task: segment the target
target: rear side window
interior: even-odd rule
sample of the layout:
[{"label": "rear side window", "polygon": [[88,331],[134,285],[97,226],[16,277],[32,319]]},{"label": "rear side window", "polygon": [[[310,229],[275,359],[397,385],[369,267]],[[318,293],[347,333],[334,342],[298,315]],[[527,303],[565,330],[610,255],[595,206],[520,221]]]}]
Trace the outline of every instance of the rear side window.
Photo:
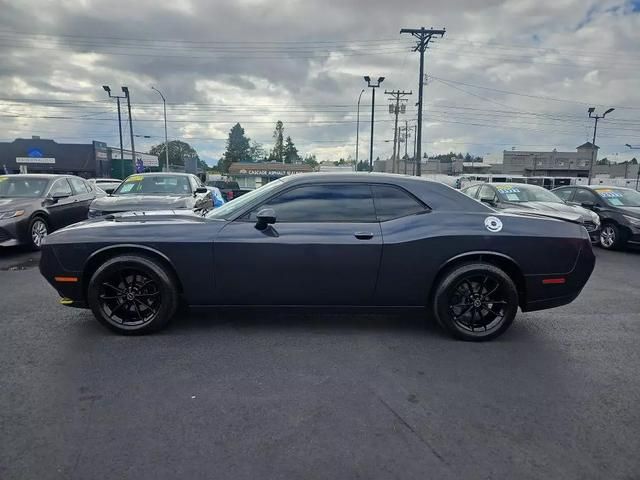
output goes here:
[{"label": "rear side window", "polygon": [[407,192],[400,188],[386,185],[372,185],[375,207],[378,220],[382,222],[393,219],[424,212],[428,209],[415,198]]},{"label": "rear side window", "polygon": [[573,201],[577,203],[587,202],[591,202],[595,203],[597,200],[595,196],[591,191],[584,189],[577,189],[574,197]]},{"label": "rear side window", "polygon": [[462,193],[464,193],[470,197],[474,199],[480,186],[479,185],[475,185],[468,188]]}]

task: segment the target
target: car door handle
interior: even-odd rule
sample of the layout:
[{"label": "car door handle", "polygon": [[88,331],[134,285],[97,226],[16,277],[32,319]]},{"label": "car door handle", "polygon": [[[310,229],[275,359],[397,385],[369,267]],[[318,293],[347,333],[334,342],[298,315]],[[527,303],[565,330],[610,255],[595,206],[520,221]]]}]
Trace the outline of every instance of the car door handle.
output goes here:
[{"label": "car door handle", "polygon": [[354,233],[354,235],[357,239],[362,240],[368,240],[372,238],[373,238],[373,233],[369,232],[358,232]]}]

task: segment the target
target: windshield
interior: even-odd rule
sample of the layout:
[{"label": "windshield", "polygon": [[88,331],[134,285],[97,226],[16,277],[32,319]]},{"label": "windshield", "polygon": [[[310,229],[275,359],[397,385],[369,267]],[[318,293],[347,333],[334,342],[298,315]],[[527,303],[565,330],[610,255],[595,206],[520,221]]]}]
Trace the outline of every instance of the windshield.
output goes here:
[{"label": "windshield", "polygon": [[261,199],[266,197],[277,187],[284,183],[280,180],[275,180],[259,188],[245,194],[232,200],[220,207],[213,210],[206,215],[207,218],[220,219],[229,219],[237,212],[243,209],[247,205],[254,202],[259,203]]},{"label": "windshield", "polygon": [[132,175],[123,181],[113,193],[113,195],[188,195],[192,193],[188,178],[180,175]]},{"label": "windshield", "polygon": [[501,201],[522,203],[527,202],[540,202],[563,203],[565,202],[553,193],[541,187],[530,185],[515,184],[513,185],[505,184],[495,185]]},{"label": "windshield", "polygon": [[39,178],[32,178],[0,176],[0,197],[19,198],[33,198],[42,197],[44,194],[49,181],[47,179]]},{"label": "windshield", "polygon": [[606,203],[612,206],[640,207],[640,193],[636,191],[628,189],[606,188],[598,188],[594,190]]}]

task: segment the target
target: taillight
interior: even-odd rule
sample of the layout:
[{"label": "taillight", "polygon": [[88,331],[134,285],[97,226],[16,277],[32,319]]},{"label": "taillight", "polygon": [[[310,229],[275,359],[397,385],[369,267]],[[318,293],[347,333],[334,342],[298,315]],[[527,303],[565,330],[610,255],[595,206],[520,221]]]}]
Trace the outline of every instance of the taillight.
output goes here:
[{"label": "taillight", "polygon": [[230,192],[227,192],[227,198],[228,200],[232,200],[233,199],[233,195],[234,195],[232,191],[228,191]]}]

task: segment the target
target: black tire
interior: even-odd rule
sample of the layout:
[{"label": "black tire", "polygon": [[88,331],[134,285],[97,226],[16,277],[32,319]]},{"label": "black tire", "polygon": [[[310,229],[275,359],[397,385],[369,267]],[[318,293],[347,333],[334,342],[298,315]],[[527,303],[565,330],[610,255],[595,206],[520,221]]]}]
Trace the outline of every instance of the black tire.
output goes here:
[{"label": "black tire", "polygon": [[600,246],[605,249],[610,250],[622,248],[626,242],[626,236],[624,231],[616,224],[608,222],[602,225],[600,237]]},{"label": "black tire", "polygon": [[49,226],[47,221],[44,217],[40,215],[36,215],[30,220],[27,233],[28,236],[27,239],[29,247],[33,250],[40,250],[42,242],[49,232]]},{"label": "black tire", "polygon": [[512,279],[503,270],[493,265],[479,262],[459,265],[446,272],[437,286],[433,298],[433,310],[438,323],[455,338],[468,341],[486,341],[496,338],[506,331],[513,321],[517,312],[519,301],[517,289]]},{"label": "black tire", "polygon": [[166,326],[175,313],[178,302],[178,294],[176,284],[170,272],[158,261],[143,255],[127,254],[109,259],[96,270],[90,280],[87,292],[87,301],[97,320],[111,330],[124,335],[139,335],[155,332]]}]

